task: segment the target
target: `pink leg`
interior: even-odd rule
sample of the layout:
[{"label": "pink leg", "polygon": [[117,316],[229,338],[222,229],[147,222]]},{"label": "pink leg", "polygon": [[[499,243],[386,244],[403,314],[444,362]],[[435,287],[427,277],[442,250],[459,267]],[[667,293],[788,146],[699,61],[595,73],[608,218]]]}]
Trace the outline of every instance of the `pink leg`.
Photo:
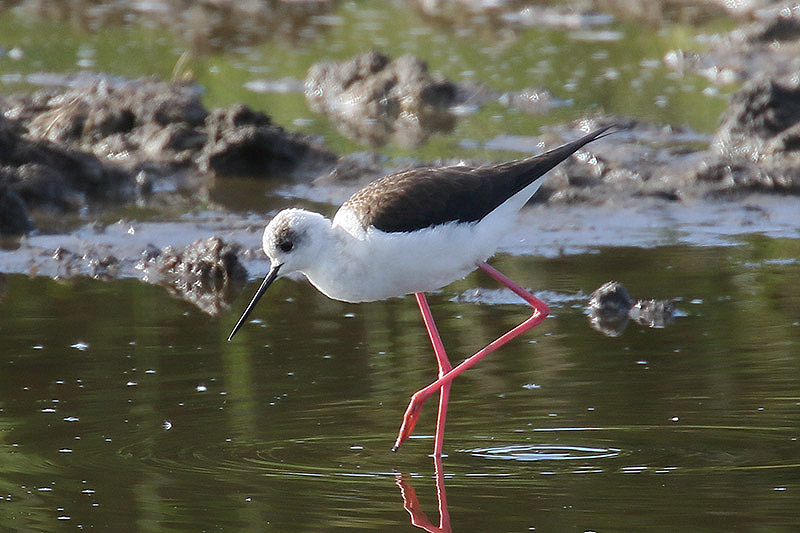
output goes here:
[{"label": "pink leg", "polygon": [[473,366],[486,356],[521,334],[541,323],[549,313],[549,306],[512,281],[502,273],[485,263],[480,263],[479,267],[493,278],[513,291],[533,307],[533,314],[526,320],[465,360],[432,383],[413,394],[410,402],[404,414],[402,424],[397,439],[393,448],[396,451],[412,432],[418,418],[422,406],[427,399],[438,390],[449,384],[456,377]]},{"label": "pink leg", "polygon": [[[437,362],[438,368],[438,377],[441,378],[453,368],[448,358],[426,299],[423,293],[415,293],[415,297],[422,315],[424,323],[433,347]],[[443,443],[446,418],[450,387],[450,382],[441,387],[434,445],[434,457],[441,457],[443,450]]]}]

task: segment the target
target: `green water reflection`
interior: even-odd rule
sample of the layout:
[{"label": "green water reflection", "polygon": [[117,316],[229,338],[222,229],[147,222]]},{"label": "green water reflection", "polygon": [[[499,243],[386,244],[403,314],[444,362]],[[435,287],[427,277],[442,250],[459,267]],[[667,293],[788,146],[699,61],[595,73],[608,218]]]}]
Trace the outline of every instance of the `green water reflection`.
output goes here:
[{"label": "green water reflection", "polygon": [[[409,393],[434,378],[435,365],[412,298],[352,306],[327,300],[306,284],[284,280],[275,286],[234,343],[224,342],[237,312],[214,319],[150,286],[132,280],[108,283],[85,280],[57,281],[15,275],[3,277],[0,324],[3,339],[0,372],[0,528],[26,530],[74,529],[138,530],[412,530],[396,479],[415,490],[423,513],[438,523],[434,470],[429,456],[435,404],[426,405],[415,437],[396,454],[389,452]],[[453,384],[442,480],[454,531],[674,530],[695,531],[730,529],[789,531],[796,525],[800,461],[800,297],[797,241],[753,237],[728,248],[613,249],[552,259],[499,256],[493,264],[527,286],[568,295],[545,323],[484,361]],[[455,361],[526,316],[524,306],[454,303],[451,298],[476,285],[494,288],[489,278],[476,274],[428,298],[451,356]],[[636,297],[677,298],[685,315],[663,330],[632,325],[618,338],[607,338],[589,327],[578,292],[591,290],[613,275]]]}]

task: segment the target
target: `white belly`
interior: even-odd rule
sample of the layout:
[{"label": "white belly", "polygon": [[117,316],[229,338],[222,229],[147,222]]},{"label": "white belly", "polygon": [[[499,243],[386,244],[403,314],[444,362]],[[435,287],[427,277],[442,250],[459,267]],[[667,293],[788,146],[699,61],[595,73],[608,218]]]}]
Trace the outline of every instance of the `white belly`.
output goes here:
[{"label": "white belly", "polygon": [[376,230],[365,232],[360,239],[348,234],[342,235],[337,257],[321,261],[313,267],[303,272],[313,285],[330,298],[350,302],[373,301],[418,292],[435,290],[464,277],[493,254],[506,230],[505,225],[489,224],[485,218],[480,224],[449,224],[410,233],[387,233]]}]

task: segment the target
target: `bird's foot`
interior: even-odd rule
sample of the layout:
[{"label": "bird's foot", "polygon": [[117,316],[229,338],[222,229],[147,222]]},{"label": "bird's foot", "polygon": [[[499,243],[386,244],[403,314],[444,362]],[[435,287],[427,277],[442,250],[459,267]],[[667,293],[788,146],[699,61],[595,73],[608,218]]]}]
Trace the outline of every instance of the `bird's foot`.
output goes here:
[{"label": "bird's foot", "polygon": [[396,452],[402,444],[412,433],[415,426],[423,405],[427,397],[423,397],[416,392],[412,397],[404,414],[401,426],[395,443],[391,451]]}]

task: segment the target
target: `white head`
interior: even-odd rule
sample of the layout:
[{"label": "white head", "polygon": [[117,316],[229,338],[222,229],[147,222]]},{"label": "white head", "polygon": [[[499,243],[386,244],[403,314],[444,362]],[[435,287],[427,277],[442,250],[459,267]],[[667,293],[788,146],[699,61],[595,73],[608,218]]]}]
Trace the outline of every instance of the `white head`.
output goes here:
[{"label": "white head", "polygon": [[316,263],[330,242],[331,230],[331,222],[320,214],[300,209],[286,209],[277,214],[266,226],[262,239],[262,247],[271,264],[269,272],[229,336],[230,341],[265,292],[275,279],[290,272],[303,271]]},{"label": "white head", "polygon": [[279,268],[281,275],[296,271],[302,271],[315,264],[329,239],[331,228],[331,222],[320,214],[300,209],[285,209],[276,215],[265,228],[262,240],[262,247],[264,252],[270,260],[272,269]]}]

